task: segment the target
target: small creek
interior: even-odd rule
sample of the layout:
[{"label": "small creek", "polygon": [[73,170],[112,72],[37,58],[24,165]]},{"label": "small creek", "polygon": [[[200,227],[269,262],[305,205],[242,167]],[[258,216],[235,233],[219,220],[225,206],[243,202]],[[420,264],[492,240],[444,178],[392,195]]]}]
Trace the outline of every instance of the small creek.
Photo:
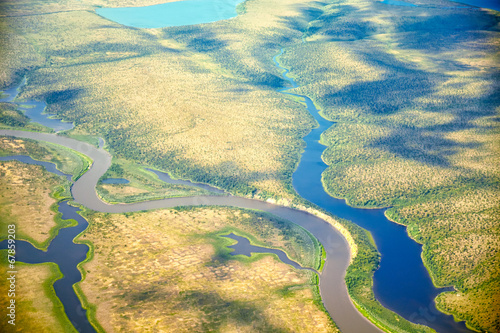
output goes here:
[{"label": "small creek", "polygon": [[242,255],[250,257],[252,253],[269,253],[274,254],[284,263],[290,265],[296,269],[305,270],[309,270],[313,272],[317,273],[317,271],[313,269],[302,266],[296,262],[290,259],[284,251],[276,249],[274,249],[252,245],[249,240],[245,237],[240,236],[230,233],[230,234],[222,236],[228,238],[235,240],[237,243],[233,245],[227,247],[234,250],[230,255]]},{"label": "small creek", "polygon": [[74,124],[70,122],[66,122],[59,119],[53,118],[54,115],[44,113],[46,106],[46,102],[34,101],[17,101],[16,98],[27,81],[24,77],[20,84],[14,87],[4,90],[3,93],[8,96],[0,99],[1,102],[13,103],[32,121],[53,129],[56,132],[69,130],[74,128]]}]

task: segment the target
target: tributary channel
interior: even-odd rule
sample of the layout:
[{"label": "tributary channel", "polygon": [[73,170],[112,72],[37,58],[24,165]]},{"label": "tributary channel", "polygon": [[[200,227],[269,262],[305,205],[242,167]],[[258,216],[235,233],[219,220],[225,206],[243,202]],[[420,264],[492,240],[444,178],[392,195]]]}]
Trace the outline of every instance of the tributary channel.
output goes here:
[{"label": "tributary channel", "polygon": [[[337,216],[350,220],[371,232],[381,255],[380,267],[374,274],[374,290],[376,298],[386,307],[398,313],[410,321],[427,325],[441,332],[470,332],[463,323],[456,323],[452,317],[437,311],[434,304],[434,297],[443,290],[434,287],[428,273],[421,260],[421,246],[409,238],[404,227],[391,222],[385,217],[382,209],[359,209],[348,206],[344,200],[334,199],[325,192],[321,180],[321,174],[327,167],[320,158],[326,146],[319,144],[320,135],[333,124],[322,118],[309,97],[285,92],[298,86],[295,81],[287,76],[288,70],[280,66],[276,60],[281,53],[274,58],[276,66],[284,72],[283,76],[292,87],[280,89],[282,93],[296,96],[303,99],[308,110],[319,123],[319,127],[314,129],[304,139],[307,145],[297,169],[293,175],[293,184],[296,191],[304,198]],[[218,205],[262,210],[291,221],[303,227],[314,235],[324,245],[327,260],[320,277],[320,291],[325,306],[340,329],[344,332],[381,332],[358,311],[352,303],[347,292],[344,277],[350,258],[350,250],[346,241],[335,228],[320,218],[306,212],[257,200],[232,196],[199,196],[183,198],[174,198],[127,204],[106,204],[99,199],[95,189],[99,179],[111,165],[111,156],[103,149],[72,139],[51,134],[29,132],[10,130],[0,130],[0,134],[49,142],[61,145],[89,156],[94,162],[91,168],[73,184],[71,191],[75,202],[96,211],[112,213],[121,213],[182,206]],[[82,311],[79,299],[67,300],[58,293],[70,320],[85,333],[93,331]],[[86,246],[72,243],[72,239],[79,233],[61,232],[52,243],[71,240],[72,246],[71,253],[82,260],[77,262],[57,261],[63,274],[72,266],[84,259],[88,250]],[[26,245],[26,257],[34,258],[38,250]],[[53,258],[51,251],[61,251],[50,247],[44,258]],[[34,262],[27,258],[25,262]]]}]

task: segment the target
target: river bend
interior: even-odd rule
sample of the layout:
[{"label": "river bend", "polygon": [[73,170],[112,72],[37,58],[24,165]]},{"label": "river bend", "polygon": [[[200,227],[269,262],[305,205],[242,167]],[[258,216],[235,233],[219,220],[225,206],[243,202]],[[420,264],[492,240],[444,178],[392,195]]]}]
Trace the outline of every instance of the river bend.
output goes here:
[{"label": "river bend", "polygon": [[350,251],[347,241],[333,226],[322,219],[309,213],[295,209],[276,205],[263,201],[233,196],[199,196],[180,198],[172,198],[127,204],[108,204],[100,200],[95,189],[99,179],[111,165],[111,155],[105,150],[77,140],[52,134],[10,130],[0,130],[0,135],[4,135],[49,142],[75,150],[91,158],[93,163],[89,170],[74,183],[71,190],[75,202],[95,211],[111,213],[122,213],[182,206],[201,206],[205,205],[228,206],[250,209],[262,210],[300,225],[313,234],[324,247],[327,259],[320,277],[320,292],[325,306],[335,322],[343,332],[366,333],[381,331],[361,314],[357,310],[350,300],[344,280],[346,270],[350,260]]}]

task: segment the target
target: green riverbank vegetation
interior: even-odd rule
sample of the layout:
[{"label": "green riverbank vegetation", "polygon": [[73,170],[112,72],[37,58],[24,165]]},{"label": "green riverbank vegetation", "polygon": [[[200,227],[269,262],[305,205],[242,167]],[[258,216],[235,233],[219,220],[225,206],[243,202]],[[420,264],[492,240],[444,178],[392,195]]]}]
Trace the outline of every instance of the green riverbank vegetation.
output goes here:
[{"label": "green riverbank vegetation", "polygon": [[109,178],[122,178],[126,179],[130,182],[126,184],[106,184],[101,182],[97,185],[96,190],[100,198],[106,202],[115,203],[127,203],[150,200],[154,200],[172,197],[184,197],[200,195],[214,195],[213,193],[193,186],[180,185],[176,184],[169,184],[162,181],[153,173],[147,170],[143,167],[127,160],[114,158],[111,166],[106,173],[102,176],[101,180]]},{"label": "green riverbank vegetation", "polygon": [[[2,325],[2,332],[8,333],[21,332],[41,332],[45,333],[56,332],[65,332],[72,333],[77,332],[65,314],[63,306],[56,294],[52,284],[63,276],[55,263],[32,264],[28,264],[16,262],[16,286],[15,297],[9,298],[10,281],[5,278],[0,279],[0,314],[5,322]],[[8,307],[11,299],[15,299],[16,315],[13,322],[15,325],[8,323]],[[2,277],[9,277],[7,265],[2,264],[0,267],[0,273]],[[7,263],[7,250],[1,250],[0,255],[3,263]]]},{"label": "green riverbank vegetation", "polygon": [[[315,123],[301,104],[275,91],[284,83],[271,60],[283,44],[301,40],[300,27],[305,26],[302,10],[303,1],[289,0],[270,3],[263,1],[249,1],[245,6],[245,14],[232,19],[204,25],[158,29],[138,29],[122,26],[98,16],[93,10],[97,6],[117,4],[98,1],[67,1],[67,10],[53,10],[59,5],[35,1],[31,5],[25,2],[9,1],[1,3],[12,15],[3,19],[5,25],[33,48],[41,61],[25,61],[25,67],[11,73],[12,78],[36,65],[27,75],[28,82],[19,99],[46,100],[47,112],[75,122],[77,133],[104,137],[113,156],[153,166],[170,172],[175,177],[211,184],[241,195],[293,199],[296,195],[291,184],[291,176],[303,148],[302,138]],[[14,44],[6,44],[13,56],[24,51]],[[68,10],[70,4],[82,10]],[[38,15],[32,15],[36,7]]]},{"label": "green riverbank vegetation", "polygon": [[92,255],[82,267],[85,277],[77,288],[86,301],[92,321],[102,325],[99,329],[107,332],[156,330],[175,331],[240,331],[244,332],[267,331],[277,332],[300,331],[337,332],[318,295],[318,287],[315,273],[296,269],[279,261],[274,255],[231,256],[228,247],[234,241],[220,236],[233,232],[249,238],[254,244],[283,250],[294,260],[307,267],[318,268],[321,249],[319,245],[309,233],[297,226],[260,212],[224,207],[179,207],[181,208],[122,214],[85,213],[91,226],[79,237],[79,241],[92,243]]},{"label": "green riverbank vegetation", "polygon": [[[33,246],[39,249],[46,249],[51,241],[57,234],[60,229],[68,226],[72,223],[61,219],[61,215],[57,211],[57,205],[59,201],[71,198],[70,187],[71,183],[62,176],[55,175],[47,171],[42,166],[31,165],[16,161],[1,161],[0,166],[0,207],[1,225],[0,239],[7,238],[7,225],[16,224],[16,239],[29,241]],[[35,159],[42,160],[55,163],[62,172],[78,175],[88,166],[88,161],[62,147],[46,143],[36,143],[30,140],[15,139],[7,137],[0,137],[0,156],[15,155],[29,155]]]},{"label": "green riverbank vegetation", "polygon": [[461,7],[450,2],[415,1],[416,7],[386,5],[379,2],[349,0],[335,2],[318,8],[323,12],[309,27],[306,33],[307,43],[286,49],[281,59],[301,86],[296,91],[311,97],[327,118],[336,122],[322,136],[321,140],[327,147],[322,159],[330,166],[323,175],[324,186],[332,196],[347,199],[350,205],[361,207],[391,207],[386,214],[391,220],[408,226],[409,235],[423,245],[423,260],[437,286],[455,286],[459,291],[441,294],[437,300],[438,307],[477,330],[500,332],[498,305],[500,293],[500,232],[498,221],[500,214],[500,157],[498,146],[500,101],[498,97],[498,52],[499,16],[497,12]]}]

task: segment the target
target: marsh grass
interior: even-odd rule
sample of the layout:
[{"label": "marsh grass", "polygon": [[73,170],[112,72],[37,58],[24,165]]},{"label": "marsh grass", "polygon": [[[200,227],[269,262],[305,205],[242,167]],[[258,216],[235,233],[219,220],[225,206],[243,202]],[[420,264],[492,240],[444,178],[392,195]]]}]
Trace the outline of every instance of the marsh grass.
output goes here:
[{"label": "marsh grass", "polygon": [[233,231],[246,236],[265,246],[284,249],[291,258],[304,264],[316,262],[309,257],[316,252],[304,246],[313,243],[310,235],[298,232],[297,227],[263,213],[223,207],[182,208],[127,214],[110,214],[88,213],[90,227],[79,239],[93,244],[93,257],[84,266],[85,280],[78,285],[95,311],[91,314],[100,322],[106,331],[126,330],[133,331],[151,328],[184,331],[216,330],[221,331],[270,331],[274,332],[297,331],[337,331],[328,315],[316,301],[317,283],[310,272],[300,271],[282,263],[270,255],[255,255],[248,259],[230,256],[226,247],[230,242],[219,235]]},{"label": "marsh grass", "polygon": [[145,170],[145,167],[124,159],[116,159],[115,157],[111,166],[100,179],[115,178],[123,178],[128,180],[129,184],[110,184],[98,183],[96,190],[98,194],[104,201],[112,203],[126,203],[174,197],[182,197],[200,195],[214,195],[214,193],[192,186],[165,183],[159,179],[156,175],[149,171]]},{"label": "marsh grass", "polygon": [[[16,264],[16,294],[15,299],[16,303],[16,316],[15,325],[8,324],[6,320],[2,327],[2,332],[6,333],[23,331],[32,332],[77,332],[65,314],[63,306],[56,294],[53,288],[53,283],[63,276],[55,263],[29,264],[18,262]],[[10,300],[8,296],[9,285],[6,279],[0,280],[0,289],[1,293],[0,300],[2,317],[7,318],[7,307]],[[2,276],[8,276],[6,265],[1,264],[0,269]],[[0,254],[3,262],[7,262],[7,250],[2,250]]]}]

